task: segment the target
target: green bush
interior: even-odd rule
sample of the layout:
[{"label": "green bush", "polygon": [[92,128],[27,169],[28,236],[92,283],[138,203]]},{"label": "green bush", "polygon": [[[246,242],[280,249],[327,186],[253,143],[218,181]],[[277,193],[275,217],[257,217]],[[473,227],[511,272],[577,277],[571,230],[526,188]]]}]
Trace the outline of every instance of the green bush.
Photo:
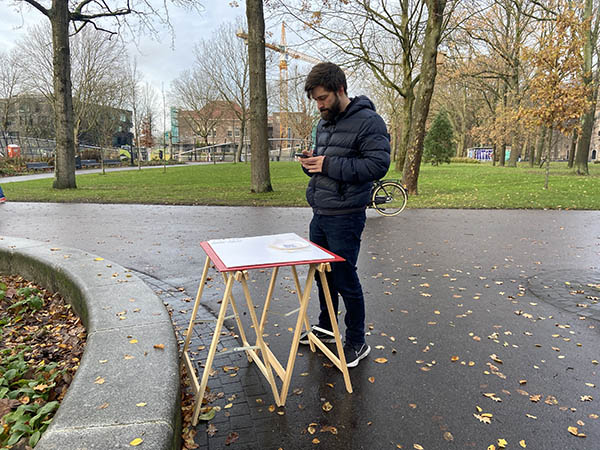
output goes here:
[{"label": "green bush", "polygon": [[478,160],[473,158],[463,157],[452,157],[451,159],[451,163],[473,164],[481,164],[481,161]]},{"label": "green bush", "polygon": [[436,166],[442,163],[451,163],[451,158],[455,153],[453,138],[453,129],[446,112],[442,109],[436,116],[425,138],[423,157],[424,162],[431,162],[432,165]]}]

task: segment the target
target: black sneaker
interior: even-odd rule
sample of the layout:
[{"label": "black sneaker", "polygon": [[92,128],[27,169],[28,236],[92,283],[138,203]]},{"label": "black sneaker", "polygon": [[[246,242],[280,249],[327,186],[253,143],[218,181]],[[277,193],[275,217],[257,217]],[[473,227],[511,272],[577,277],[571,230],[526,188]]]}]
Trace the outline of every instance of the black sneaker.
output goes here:
[{"label": "black sneaker", "polygon": [[361,359],[365,358],[369,354],[371,349],[369,345],[365,343],[361,345],[357,346],[347,343],[344,346],[344,351],[346,362],[347,367],[356,367]]},{"label": "black sneaker", "polygon": [[[335,343],[335,340],[333,332],[313,325],[311,329],[312,333],[320,340],[325,344]],[[305,332],[301,335],[299,343],[301,344],[308,345],[309,343],[308,332]]]}]

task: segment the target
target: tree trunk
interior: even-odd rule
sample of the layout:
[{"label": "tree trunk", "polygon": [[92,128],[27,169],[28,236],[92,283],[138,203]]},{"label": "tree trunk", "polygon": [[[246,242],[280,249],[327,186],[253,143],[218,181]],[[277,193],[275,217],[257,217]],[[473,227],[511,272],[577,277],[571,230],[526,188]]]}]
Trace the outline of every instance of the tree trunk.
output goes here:
[{"label": "tree trunk", "polygon": [[70,72],[69,23],[69,2],[62,0],[53,0],[50,12],[50,18],[52,29],[53,51],[54,91],[56,134],[55,169],[55,178],[52,186],[57,189],[76,188],[75,167],[75,152],[73,114],[71,77]]},{"label": "tree trunk", "polygon": [[[592,89],[592,94],[590,99],[591,105],[585,113],[584,112],[581,130],[581,134],[577,142],[577,146],[574,166],[578,175],[589,175],[589,170],[588,166],[589,152],[594,122],[594,113],[596,108],[598,93],[598,83],[596,82]],[[596,75],[596,80],[599,78]]]},{"label": "tree trunk", "polygon": [[553,130],[552,126],[549,131],[550,131],[549,142],[546,159],[545,174],[545,182],[544,189],[548,190],[549,186],[550,162],[552,146]]},{"label": "tree trunk", "polygon": [[528,150],[529,163],[529,167],[534,167],[535,161],[535,151],[537,147],[538,143],[540,139],[540,137],[538,134],[534,143]]},{"label": "tree trunk", "polygon": [[589,175],[588,160],[597,99],[598,69],[594,78],[592,75],[592,70],[593,56],[596,40],[592,30],[591,18],[593,13],[593,0],[586,0],[584,19],[587,20],[586,25],[586,39],[584,45],[583,81],[589,90],[588,95],[589,105],[587,111],[583,114],[581,135],[577,144],[577,150],[575,158],[575,167],[577,175]]},{"label": "tree trunk", "polygon": [[510,167],[517,167],[517,162],[519,157],[521,153],[521,149],[518,145],[516,136],[515,138],[514,136],[511,143],[511,151],[508,162],[507,166]]},{"label": "tree trunk", "polygon": [[577,144],[578,137],[578,133],[576,129],[575,131],[573,131],[571,144],[568,157],[568,168],[573,168],[574,160]]},{"label": "tree trunk", "polygon": [[424,144],[426,122],[429,110],[437,73],[436,61],[437,57],[437,50],[441,37],[441,32],[443,24],[443,15],[447,0],[425,0],[428,11],[428,18],[425,33],[418,94],[415,103],[415,114],[413,139],[407,152],[403,173],[403,183],[406,187],[409,194],[418,196],[418,180]]},{"label": "tree trunk", "polygon": [[541,133],[541,134],[538,141],[538,145],[536,150],[535,159],[534,165],[538,165],[541,163],[543,151],[545,147],[547,131],[546,127],[542,126]]},{"label": "tree trunk", "polygon": [[407,152],[410,142],[411,131],[413,123],[413,108],[415,101],[413,89],[406,91],[406,95],[403,102],[402,121],[402,127],[398,150],[396,157],[396,163],[395,167],[396,171],[401,172],[403,169],[405,164]]},{"label": "tree trunk", "polygon": [[240,124],[240,139],[236,152],[235,158],[236,162],[241,162],[242,158],[242,153],[244,144],[246,129],[246,122],[244,119]]},{"label": "tree trunk", "polygon": [[260,193],[272,191],[269,167],[269,153],[267,113],[266,72],[265,49],[265,30],[263,6],[263,0],[246,0],[246,13],[248,24],[248,45],[250,86],[250,107],[251,125],[250,129],[251,153],[251,188],[252,192]]}]

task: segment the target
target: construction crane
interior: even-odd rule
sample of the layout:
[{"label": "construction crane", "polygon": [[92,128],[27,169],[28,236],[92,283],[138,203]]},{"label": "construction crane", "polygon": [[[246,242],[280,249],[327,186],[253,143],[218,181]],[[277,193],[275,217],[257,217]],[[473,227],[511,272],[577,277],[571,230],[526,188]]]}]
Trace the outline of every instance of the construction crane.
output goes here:
[{"label": "construction crane", "polygon": [[[280,77],[280,138],[288,137],[289,119],[289,99],[288,58],[290,57],[314,64],[317,64],[323,61],[292,49],[288,48],[287,44],[285,26],[285,22],[282,22],[281,29],[281,40],[279,45],[265,42],[265,47],[276,52],[280,53],[279,63]],[[236,35],[247,42],[248,38],[248,34],[240,30]]]}]

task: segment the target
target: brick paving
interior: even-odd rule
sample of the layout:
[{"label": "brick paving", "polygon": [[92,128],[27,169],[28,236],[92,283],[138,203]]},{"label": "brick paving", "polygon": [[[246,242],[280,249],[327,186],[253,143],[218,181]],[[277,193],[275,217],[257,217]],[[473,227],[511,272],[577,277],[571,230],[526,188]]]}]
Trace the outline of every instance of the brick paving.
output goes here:
[{"label": "brick paving", "polygon": [[[208,386],[214,400],[210,405],[222,408],[210,422],[199,422],[197,429],[196,442],[201,450],[223,449],[230,433],[237,433],[238,437],[235,441],[235,449],[253,449],[260,448],[257,437],[261,434],[270,433],[268,403],[272,395],[255,366],[250,365],[243,352],[235,352],[227,353],[228,349],[241,345],[234,332],[224,329],[218,345],[217,354],[213,364],[214,376],[209,377]],[[171,313],[172,320],[178,341],[182,347],[195,297],[180,289],[162,281],[141,273],[135,273],[148,284],[163,301]],[[203,360],[206,356],[212,339],[216,317],[201,304],[197,316],[199,323],[195,326],[190,344],[190,353],[198,373],[202,374]],[[214,425],[218,431],[212,437],[207,434],[208,423]],[[255,400],[265,398],[265,402],[260,404]],[[238,368],[225,371],[225,367]]]}]

